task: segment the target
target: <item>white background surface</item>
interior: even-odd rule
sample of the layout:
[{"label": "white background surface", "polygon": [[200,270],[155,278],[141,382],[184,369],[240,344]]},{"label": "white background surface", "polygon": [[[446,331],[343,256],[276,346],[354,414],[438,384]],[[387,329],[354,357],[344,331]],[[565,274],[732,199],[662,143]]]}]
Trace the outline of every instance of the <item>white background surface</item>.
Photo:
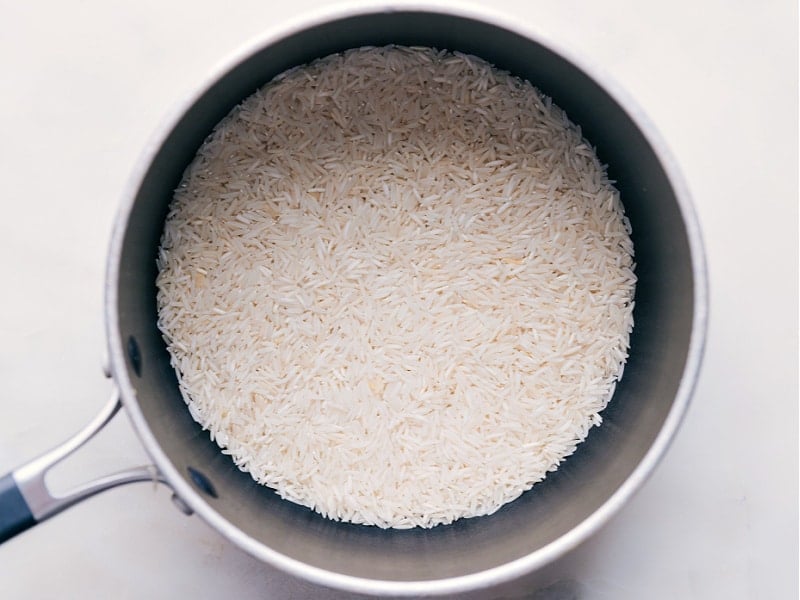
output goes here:
[{"label": "white background surface", "polygon": [[[578,552],[571,570],[579,597],[587,599],[771,599],[797,597],[797,396],[797,16],[795,3],[709,0],[565,2],[494,0],[491,4],[598,62],[629,91],[656,124],[679,161],[695,199],[706,240],[711,282],[711,320],[705,363],[690,412],[672,448],[652,478],[619,517]],[[0,0],[0,408],[0,475],[78,430],[102,406],[112,387],[99,370],[105,342],[102,321],[102,288],[106,247],[121,191],[145,142],[167,110],[229,53],[266,29],[324,3],[315,0],[218,2],[140,0],[117,4],[95,0],[68,2]],[[286,598],[325,597],[323,592],[272,570],[229,545],[196,517],[186,518],[174,510],[166,490],[142,484],[107,492],[0,546],[0,595],[4,598]],[[123,415],[53,477],[62,483],[146,461],[145,455]]]}]

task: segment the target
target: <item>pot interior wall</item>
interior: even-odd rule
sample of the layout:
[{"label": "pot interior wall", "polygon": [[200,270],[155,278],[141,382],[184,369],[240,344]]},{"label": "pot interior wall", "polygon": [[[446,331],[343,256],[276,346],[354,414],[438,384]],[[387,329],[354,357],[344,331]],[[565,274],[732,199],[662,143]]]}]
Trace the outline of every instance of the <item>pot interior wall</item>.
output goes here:
[{"label": "pot interior wall", "polygon": [[[684,223],[671,186],[653,150],[623,109],[588,76],[543,46],[495,26],[449,15],[414,12],[367,14],[324,24],[290,36],[252,55],[207,89],[168,136],[145,176],[133,204],[123,244],[118,285],[118,329],[125,344],[134,339],[140,354],[139,374],[130,362],[127,371],[149,428],[177,470],[189,480],[188,466],[202,472],[215,487],[217,497],[204,496],[209,506],[251,538],[287,556],[327,570],[360,577],[401,581],[435,579],[474,573],[528,555],[570,531],[604,503],[632,473],[659,432],[672,405],[683,373],[693,320],[692,262]],[[156,253],[168,204],[184,170],[211,128],[240,101],[284,69],[348,48],[389,43],[431,46],[475,54],[528,80],[552,98],[579,124],[618,184],[633,229],[638,279],[631,356],[603,423],[562,467],[527,493],[492,516],[465,520],[428,530],[393,531],[332,522],[281,499],[237,469],[198,426],[185,408],[156,321]]]}]

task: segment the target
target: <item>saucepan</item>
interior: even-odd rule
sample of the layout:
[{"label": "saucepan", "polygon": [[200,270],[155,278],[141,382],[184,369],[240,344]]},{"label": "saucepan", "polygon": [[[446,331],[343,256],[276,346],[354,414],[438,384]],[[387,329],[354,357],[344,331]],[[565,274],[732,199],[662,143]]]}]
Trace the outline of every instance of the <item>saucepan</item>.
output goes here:
[{"label": "saucepan", "polygon": [[[485,10],[429,5],[361,5],[311,15],[269,33],[236,56],[177,108],[146,149],[121,203],[109,252],[105,285],[105,317],[110,372],[117,392],[96,419],[71,440],[0,479],[0,539],[5,540],[100,490],[131,482],[158,480],[173,489],[175,502],[184,512],[197,514],[226,539],[266,563],[325,586],[377,595],[444,595],[486,590],[545,570],[593,534],[620,509],[651,473],[674,435],[687,408],[699,368],[707,321],[707,284],[701,234],[688,194],[675,162],[648,121],[630,99],[596,67],[522,24]],[[283,499],[238,469],[191,417],[182,398],[157,321],[156,290],[156,256],[169,203],[187,165],[213,127],[244,98],[287,69],[345,49],[389,44],[437,47],[478,56],[529,81],[554,100],[578,124],[617,184],[632,229],[638,280],[629,360],[600,426],[557,471],[493,515],[462,520],[430,529],[388,530],[333,521]],[[63,496],[52,495],[45,482],[45,472],[95,434],[123,406],[153,463],[90,482]]]}]

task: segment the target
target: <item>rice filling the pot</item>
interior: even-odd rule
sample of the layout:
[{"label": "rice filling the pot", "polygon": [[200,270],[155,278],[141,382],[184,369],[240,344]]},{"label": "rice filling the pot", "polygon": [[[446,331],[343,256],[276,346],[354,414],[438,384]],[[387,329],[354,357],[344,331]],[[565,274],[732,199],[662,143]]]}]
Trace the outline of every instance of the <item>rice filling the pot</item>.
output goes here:
[{"label": "rice filling the pot", "polygon": [[175,193],[158,252],[158,317],[188,410],[241,469],[285,498],[334,519],[384,527],[428,527],[495,512],[553,472],[600,421],[628,354],[636,279],[629,225],[618,193],[580,129],[532,85],[473,56],[425,48],[389,47],[353,49],[281,74],[235,108],[206,139]]}]

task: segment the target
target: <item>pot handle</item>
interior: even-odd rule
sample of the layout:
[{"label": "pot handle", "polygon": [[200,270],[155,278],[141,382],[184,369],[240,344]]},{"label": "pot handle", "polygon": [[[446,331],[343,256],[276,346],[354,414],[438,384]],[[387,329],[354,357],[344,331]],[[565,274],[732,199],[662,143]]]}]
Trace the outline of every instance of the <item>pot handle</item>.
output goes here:
[{"label": "pot handle", "polygon": [[110,400],[96,417],[83,429],[67,441],[0,478],[0,544],[69,507],[98,493],[117,486],[142,481],[168,483],[154,466],[148,465],[122,471],[79,485],[63,495],[52,495],[45,482],[45,477],[49,469],[70,455],[87,442],[114,417],[122,406],[116,389]]}]

